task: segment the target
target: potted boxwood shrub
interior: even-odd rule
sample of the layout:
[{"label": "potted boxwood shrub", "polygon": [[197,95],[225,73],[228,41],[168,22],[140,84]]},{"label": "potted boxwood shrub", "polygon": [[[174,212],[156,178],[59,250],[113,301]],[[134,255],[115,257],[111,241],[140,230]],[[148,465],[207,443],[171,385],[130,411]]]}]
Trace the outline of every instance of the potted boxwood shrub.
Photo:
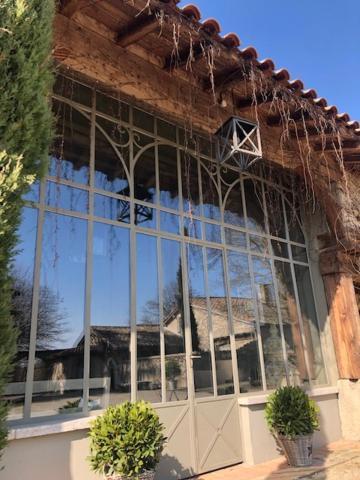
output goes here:
[{"label": "potted boxwood shrub", "polygon": [[290,466],[307,466],[312,464],[312,441],[314,431],[319,429],[319,410],[315,402],[299,387],[286,386],[278,389],[269,396],[265,411],[265,415],[268,426],[271,432],[284,452]]},{"label": "potted boxwood shrub", "polygon": [[110,407],[93,421],[89,431],[90,443],[90,454],[89,459],[92,470],[103,475],[108,480],[153,480],[156,466],[158,462],[166,440],[163,434],[164,429],[157,414],[150,404],[143,401],[133,402],[127,402],[117,406]]}]

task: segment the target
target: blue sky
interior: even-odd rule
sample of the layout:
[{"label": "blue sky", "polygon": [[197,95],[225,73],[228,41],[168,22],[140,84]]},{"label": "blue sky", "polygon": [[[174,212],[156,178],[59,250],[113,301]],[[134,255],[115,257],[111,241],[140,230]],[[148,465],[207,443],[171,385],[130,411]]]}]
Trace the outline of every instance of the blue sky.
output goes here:
[{"label": "blue sky", "polygon": [[291,2],[286,0],[197,0],[182,0],[179,5],[183,6],[187,3],[195,3],[201,11],[203,19],[214,17],[219,21],[223,34],[233,31],[237,33],[241,40],[242,48],[251,45],[257,49],[260,59],[268,57],[272,58],[277,68],[286,67],[289,71],[292,79],[299,78],[304,82],[306,88],[315,88],[319,96],[325,97],[329,104],[335,104],[340,112],[347,111],[353,120],[360,120],[360,57],[359,53],[360,41],[360,0],[300,0]]}]

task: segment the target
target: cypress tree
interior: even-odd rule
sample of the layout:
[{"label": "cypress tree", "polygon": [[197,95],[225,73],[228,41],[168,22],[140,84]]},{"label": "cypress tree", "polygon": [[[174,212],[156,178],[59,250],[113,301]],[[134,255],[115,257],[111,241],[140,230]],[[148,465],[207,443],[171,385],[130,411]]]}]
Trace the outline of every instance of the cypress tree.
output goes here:
[{"label": "cypress tree", "polygon": [[[17,241],[16,232],[20,219],[22,204],[22,197],[32,183],[45,172],[52,127],[52,117],[49,102],[49,95],[52,85],[52,64],[51,59],[52,37],[52,26],[54,14],[54,0],[1,0],[0,5],[0,396],[2,395],[11,371],[15,353],[17,334],[11,319],[11,288],[10,267],[12,258],[15,254]],[[7,404],[3,400],[0,404],[0,453],[6,444],[7,432],[5,422],[8,410]]]}]

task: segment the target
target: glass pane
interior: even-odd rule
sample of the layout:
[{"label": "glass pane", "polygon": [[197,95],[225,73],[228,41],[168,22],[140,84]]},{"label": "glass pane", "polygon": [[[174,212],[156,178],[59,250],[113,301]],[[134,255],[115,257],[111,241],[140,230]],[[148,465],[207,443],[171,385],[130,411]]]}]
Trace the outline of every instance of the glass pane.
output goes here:
[{"label": "glass pane", "polygon": [[192,156],[186,152],[181,152],[181,164],[183,207],[185,213],[196,215],[200,215],[201,211],[200,204],[199,183],[198,174],[198,164],[197,159]]},{"label": "glass pane", "polygon": [[106,148],[105,143],[106,141],[110,143],[110,139],[114,145],[116,150],[120,155],[124,162],[127,167],[129,166],[129,156],[130,136],[129,129],[121,123],[116,122],[105,119],[97,115],[96,123],[100,133],[101,131],[104,135],[103,139],[99,134],[98,141],[99,145],[98,146],[99,159],[101,160],[102,154],[102,147]]},{"label": "glass pane", "polygon": [[[229,170],[226,175],[226,179],[227,185],[222,185],[223,193],[223,202],[225,203],[224,210],[224,222],[231,225],[238,226],[245,226],[245,222],[242,201],[241,190],[241,186],[238,173],[231,170]],[[237,182],[234,185],[233,182]],[[224,174],[221,176],[224,177]]]},{"label": "glass pane", "polygon": [[130,202],[120,199],[98,194],[94,194],[94,216],[110,219],[125,223],[130,223]]},{"label": "glass pane", "polygon": [[286,238],[286,233],[284,212],[282,200],[282,196],[279,191],[272,187],[264,183],[265,199],[267,210],[268,217],[269,221],[269,226],[270,234],[277,237]]},{"label": "glass pane", "polygon": [[129,121],[129,106],[126,104],[112,97],[107,96],[99,92],[96,92],[96,110],[100,112],[104,113],[114,118],[123,120],[127,122]]},{"label": "glass pane", "polygon": [[225,240],[226,244],[231,246],[238,247],[246,248],[246,234],[242,232],[228,228],[224,228],[225,234]]},{"label": "glass pane", "polygon": [[130,399],[130,272],[129,249],[129,230],[118,227],[94,222],[93,238],[93,274],[91,304],[90,353],[90,396],[89,409],[105,408],[109,405],[114,405]]},{"label": "glass pane", "polygon": [[288,246],[286,243],[276,240],[271,240],[272,247],[273,251],[273,254],[278,257],[282,257],[287,258],[289,257]]},{"label": "glass pane", "polygon": [[125,196],[129,196],[129,185],[127,176],[125,172],[124,164],[126,164],[126,156],[122,156],[121,151],[116,152],[114,148],[109,141],[100,130],[96,127],[95,136],[95,187]]},{"label": "glass pane", "polygon": [[269,253],[268,250],[268,242],[267,238],[254,235],[249,235],[250,243],[250,249],[255,252],[264,253]]},{"label": "glass pane", "polygon": [[156,238],[148,235],[141,234],[137,234],[137,240],[136,249],[137,253],[136,280],[136,306],[137,340],[137,377],[138,399],[142,399],[156,403],[161,402],[161,372],[160,349],[160,325],[157,260],[157,243]]},{"label": "glass pane", "polygon": [[161,240],[161,246],[162,252],[163,314],[165,349],[166,398],[167,401],[174,401],[187,399],[187,383],[184,330],[184,305],[182,279],[182,268],[180,252],[180,243],[170,240]]},{"label": "glass pane", "polygon": [[285,201],[285,205],[286,215],[289,233],[290,240],[299,243],[305,244],[305,240],[301,225],[299,221],[300,217],[299,212],[299,207],[296,201],[295,202],[291,197],[289,201]]},{"label": "glass pane", "polygon": [[207,241],[212,242],[218,243],[222,243],[221,233],[221,229],[220,225],[206,223],[205,226],[205,237]]},{"label": "glass pane", "polygon": [[197,139],[197,144],[198,150],[201,154],[209,157],[213,159],[217,158],[216,157],[216,150],[215,139],[210,134],[209,136],[204,138],[198,136]]},{"label": "glass pane", "polygon": [[176,234],[179,234],[179,217],[176,215],[166,212],[161,211],[160,214],[160,229],[165,232]]},{"label": "glass pane", "polygon": [[324,384],[327,382],[322,353],[319,328],[317,318],[314,299],[312,289],[312,284],[309,269],[303,266],[295,265],[295,272],[301,311],[304,328],[305,339],[310,365],[310,373],[313,383],[318,384]]},{"label": "glass pane", "polygon": [[154,138],[139,132],[135,131],[133,131],[133,153],[134,157],[146,146],[154,143]]},{"label": "glass pane", "polygon": [[40,183],[37,181],[30,186],[30,187],[27,193],[24,195],[22,197],[23,200],[33,202],[39,202],[40,198]]},{"label": "glass pane", "polygon": [[155,201],[156,187],[155,160],[155,151],[154,147],[149,147],[141,154],[136,163],[134,170],[134,195],[136,199],[147,202],[152,203]]},{"label": "glass pane", "polygon": [[53,109],[56,120],[56,130],[54,144],[50,156],[49,175],[70,180],[77,183],[88,184],[89,174],[90,144],[90,121],[80,112],[66,104],[53,100]]},{"label": "glass pane", "polygon": [[275,298],[275,293],[270,263],[267,259],[253,257],[253,263],[254,277],[260,317],[260,327],[262,340],[265,368],[265,372],[268,389],[276,388],[286,384],[286,376],[281,337]]},{"label": "glass pane", "polygon": [[208,287],[208,293],[210,302],[212,327],[214,342],[218,396],[234,393],[232,362],[229,333],[227,296],[226,298],[225,289],[222,250],[207,248]]},{"label": "glass pane", "polygon": [[179,205],[178,190],[177,161],[177,150],[173,147],[165,145],[158,145],[159,178],[160,192],[160,204],[169,208],[178,209]]},{"label": "glass pane", "polygon": [[134,211],[135,225],[145,228],[156,229],[156,212],[153,208],[135,203],[134,207]]},{"label": "glass pane", "polygon": [[192,238],[201,239],[202,239],[202,223],[201,221],[190,218],[184,217],[184,236]]},{"label": "glass pane", "polygon": [[79,83],[61,75],[57,75],[53,90],[56,94],[71,100],[75,102],[80,103],[86,106],[91,107],[92,101],[92,90],[89,88]]},{"label": "glass pane", "polygon": [[87,225],[86,221],[48,212],[45,215],[42,248],[42,253],[40,283],[40,293],[33,390],[32,416],[51,415],[78,412],[82,410],[83,394],[84,323],[85,274]]},{"label": "glass pane", "polygon": [[191,329],[193,360],[193,369],[195,392],[196,397],[212,396],[214,392],[213,389],[212,370],[208,324],[208,314],[204,272],[203,253],[202,247],[191,245],[187,245],[188,278],[189,282],[190,318]]},{"label": "glass pane", "polygon": [[30,339],[31,318],[35,251],[37,223],[37,210],[29,208],[24,208],[22,214],[21,222],[17,231],[18,237],[17,252],[11,266],[11,275],[12,279],[11,288],[11,297],[12,301],[11,310],[14,322],[19,332],[17,340],[17,351],[14,363],[14,368],[8,383],[5,387],[2,398],[8,402],[10,408],[8,419],[11,420],[22,418],[25,393],[25,386],[28,362],[29,343]]},{"label": "glass pane", "polygon": [[176,129],[175,125],[173,125],[163,120],[159,119],[157,119],[157,132],[158,136],[162,137],[171,141],[176,142]]},{"label": "glass pane", "polygon": [[62,209],[70,210],[79,212],[84,213],[88,213],[88,192],[85,190],[74,188],[67,185],[63,185],[58,183],[47,181],[46,204],[52,207]]},{"label": "glass pane", "polygon": [[236,345],[238,369],[240,388],[241,393],[254,391],[262,389],[262,381],[258,347],[258,341],[256,325],[255,309],[248,262],[248,256],[234,251],[228,251],[227,259],[233,324]]},{"label": "glass pane", "polygon": [[219,192],[217,188],[218,177],[217,176],[217,165],[211,162],[207,162],[203,160],[201,163],[206,165],[207,169],[204,168],[204,165],[201,166],[201,179],[202,187],[203,209],[203,213],[205,217],[216,220],[221,220],[221,214]]},{"label": "glass pane", "polygon": [[142,129],[151,132],[155,131],[154,130],[154,117],[151,115],[141,110],[139,110],[135,108],[133,108],[133,122],[134,126],[136,126]]},{"label": "glass pane", "polygon": [[283,326],[284,334],[286,345],[289,372],[290,376],[290,384],[295,385],[308,384],[308,378],[299,323],[295,296],[290,264],[279,261],[275,261],[275,273],[277,282]]},{"label": "glass pane", "polygon": [[307,263],[308,261],[307,253],[306,248],[304,248],[294,245],[291,246],[292,250],[292,256],[294,261],[297,261]]},{"label": "glass pane", "polygon": [[247,215],[247,225],[249,229],[255,230],[259,232],[266,233],[264,209],[262,197],[262,190],[261,183],[256,181],[250,180],[244,180],[244,186],[246,203]]}]

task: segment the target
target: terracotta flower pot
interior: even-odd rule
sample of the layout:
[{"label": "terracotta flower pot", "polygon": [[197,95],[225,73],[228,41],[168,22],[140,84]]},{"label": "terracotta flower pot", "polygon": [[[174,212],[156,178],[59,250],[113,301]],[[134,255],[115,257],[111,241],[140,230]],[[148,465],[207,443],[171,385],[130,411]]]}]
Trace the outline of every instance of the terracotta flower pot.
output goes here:
[{"label": "terracotta flower pot", "polygon": [[288,462],[290,466],[297,467],[309,466],[312,465],[312,455],[313,437],[313,433],[308,435],[303,435],[297,436],[292,439],[282,436],[278,436],[279,443],[283,450]]}]

